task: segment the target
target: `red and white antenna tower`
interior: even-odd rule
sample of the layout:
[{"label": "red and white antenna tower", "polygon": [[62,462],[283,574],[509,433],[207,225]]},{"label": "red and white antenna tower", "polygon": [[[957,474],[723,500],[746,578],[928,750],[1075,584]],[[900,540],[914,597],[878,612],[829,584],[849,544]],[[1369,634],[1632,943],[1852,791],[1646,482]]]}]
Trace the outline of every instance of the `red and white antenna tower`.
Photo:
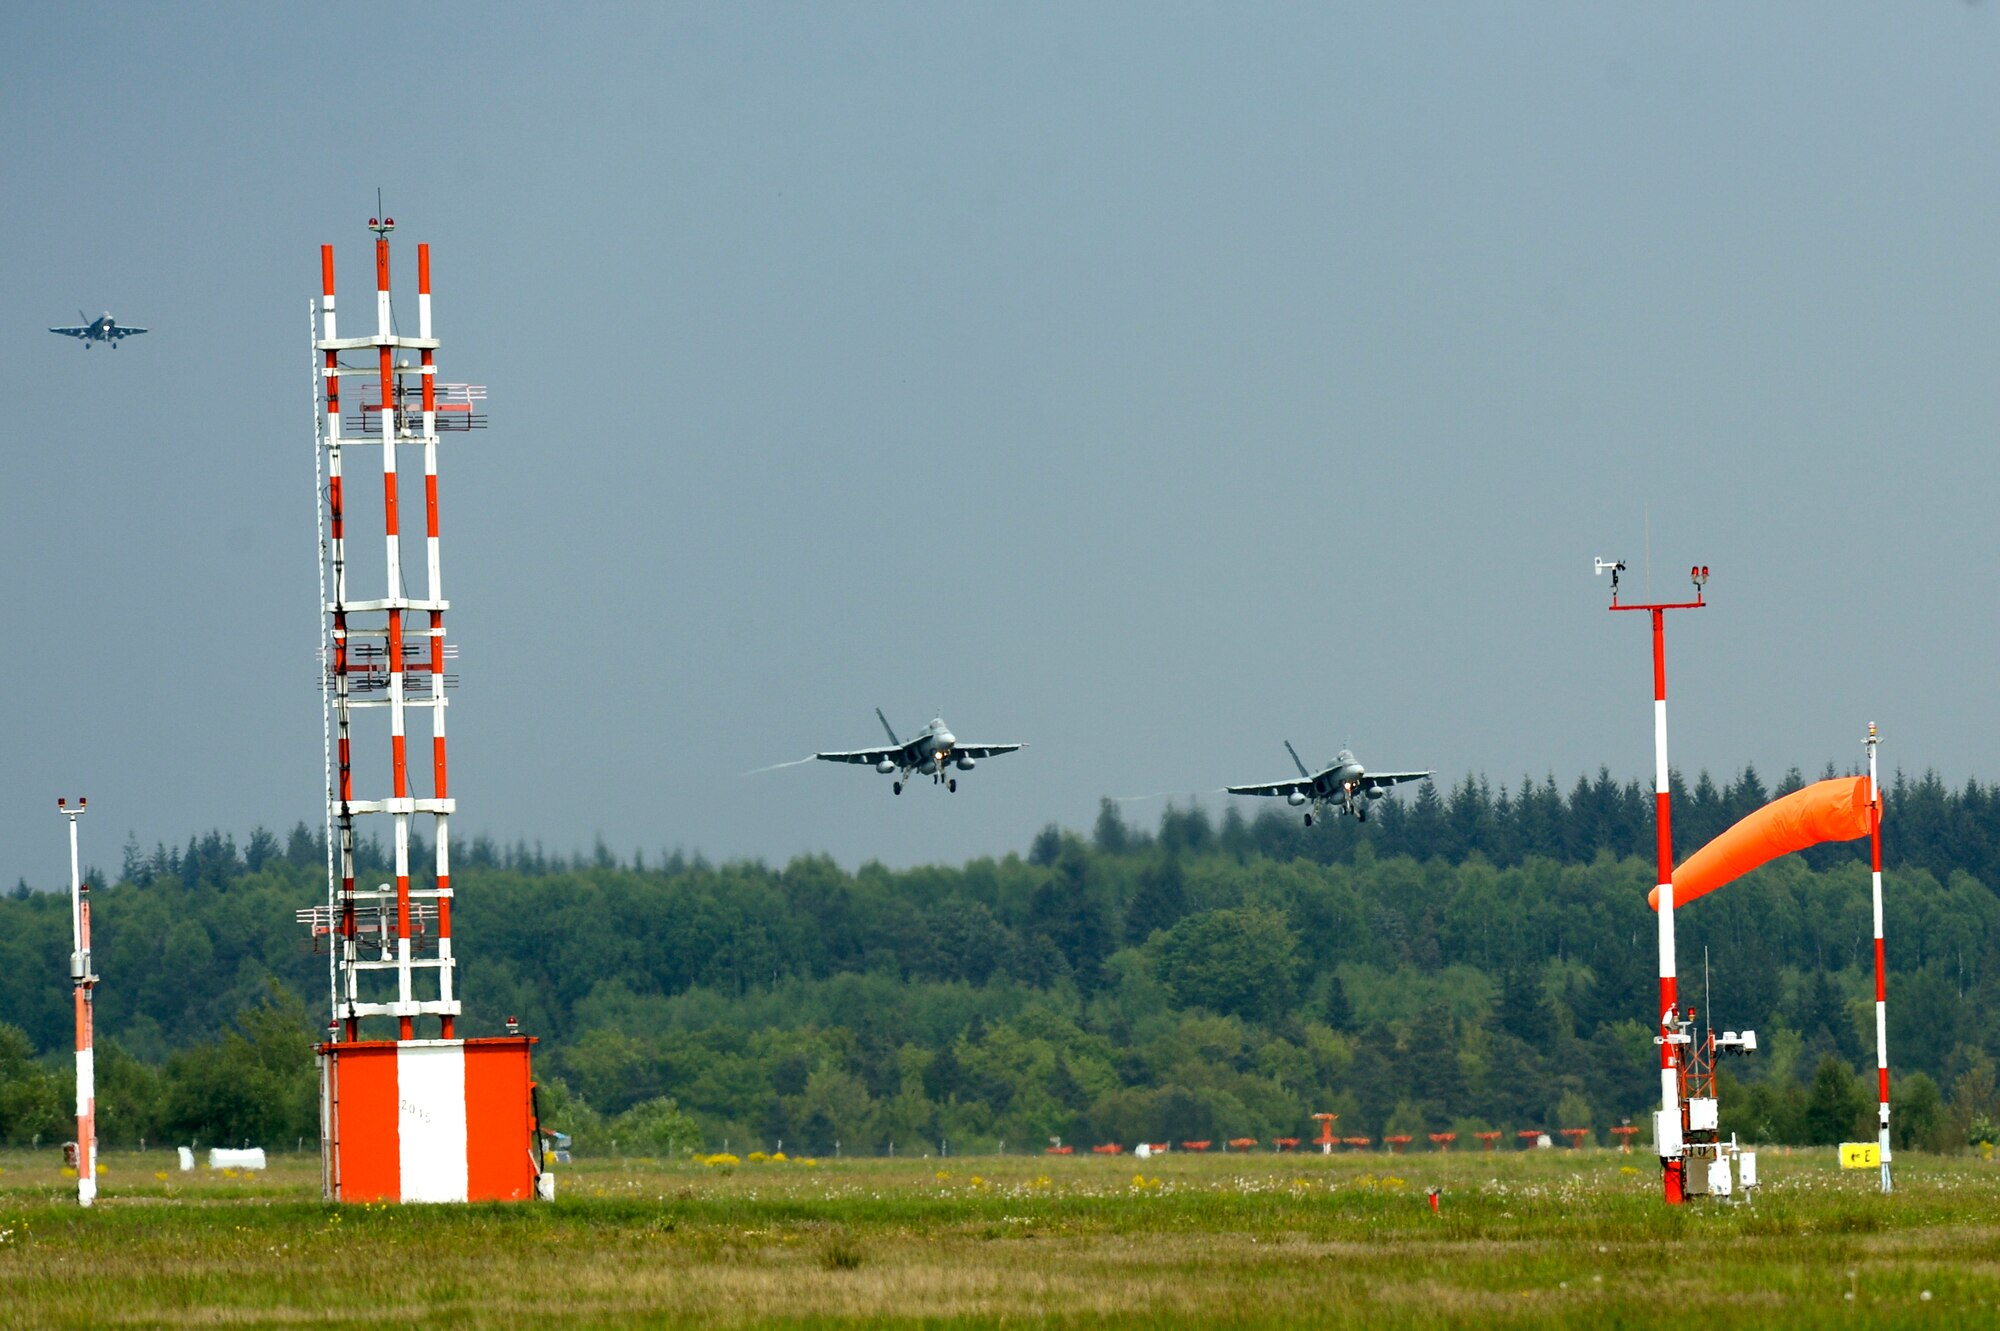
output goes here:
[{"label": "red and white antenna tower", "polygon": [[1870,721],[1866,742],[1869,766],[1870,814],[1876,1013],[1880,1189],[1885,1194],[1892,1191],[1890,1125],[1890,1082],[1886,1050],[1886,975],[1881,838],[1882,804],[1877,765],[1878,733],[1875,723]]},{"label": "red and white antenna tower", "polygon": [[75,1089],[77,1198],[82,1207],[91,1207],[97,1194],[94,1074],[94,988],[98,981],[91,960],[89,887],[80,874],[77,821],[87,812],[87,799],[79,798],[73,808],[65,798],[58,798],[58,810],[68,823],[72,906],[73,948],[70,965],[74,1007],[76,1085]]},{"label": "red and white antenna tower", "polygon": [[[316,430],[325,465],[323,696],[332,732],[327,818],[338,844],[329,848],[329,904],[299,914],[329,946],[333,1010],[321,1056],[324,1189],[333,1199],[427,1201],[509,1199],[533,1195],[539,1175],[529,1062],[532,1037],[458,1039],[449,818],[456,808],[448,783],[446,725],[448,677],[440,551],[437,464],[440,431],[483,425],[473,409],[484,389],[436,383],[429,245],[417,246],[417,334],[411,338],[396,331],[391,294],[391,217],[370,218],[374,238],[376,327],[374,334],[341,338],[337,327],[333,246],[321,246],[322,294],[315,350]],[[359,497],[347,488],[348,452],[379,451],[382,469],[383,591],[378,597],[354,597],[347,528]],[[422,451],[425,578],[423,596],[409,595],[404,561],[399,453]],[[356,798],[357,722],[370,712],[386,714],[388,791],[377,798]],[[358,888],[355,820],[372,814],[390,819],[394,885]],[[411,777],[405,724],[412,711],[430,714],[431,758],[428,794]],[[436,858],[430,886],[411,871],[411,819],[429,816]],[[343,416],[343,388],[356,379],[354,416]]]},{"label": "red and white antenna tower", "polygon": [[1683,1072],[1680,1048],[1692,1039],[1678,1009],[1673,904],[1673,877],[1664,639],[1664,613],[1669,610],[1703,608],[1708,567],[1695,565],[1690,572],[1697,594],[1693,601],[1677,603],[1620,604],[1618,588],[1624,562],[1596,560],[1596,573],[1612,572],[1610,610],[1650,612],[1654,695],[1656,830],[1658,893],[1659,1017],[1656,1041],[1660,1048],[1661,1109],[1655,1114],[1655,1143],[1663,1164],[1665,1201],[1672,1206],[1685,1200],[1685,1162],[1683,1146],[1687,1124],[1679,1086]]}]

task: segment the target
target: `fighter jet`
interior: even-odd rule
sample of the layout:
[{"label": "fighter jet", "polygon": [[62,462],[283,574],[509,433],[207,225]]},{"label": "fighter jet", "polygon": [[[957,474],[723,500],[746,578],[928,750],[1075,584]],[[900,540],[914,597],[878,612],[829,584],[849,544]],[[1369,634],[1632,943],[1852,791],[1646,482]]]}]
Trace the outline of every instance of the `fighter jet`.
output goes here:
[{"label": "fighter jet", "polygon": [[52,327],[50,332],[82,339],[87,351],[95,343],[108,342],[115,350],[123,338],[146,333],[148,329],[120,325],[108,310],[94,321],[80,310],[79,317],[85,321],[82,325],[73,327]]},{"label": "fighter jet", "polygon": [[898,796],[918,772],[931,774],[934,784],[942,783],[954,794],[959,782],[947,773],[948,766],[961,771],[972,771],[978,759],[1019,750],[1023,744],[970,744],[958,742],[941,717],[933,717],[923,731],[907,743],[899,739],[878,707],[876,713],[891,742],[890,747],[815,753],[816,760],[873,765],[881,774],[898,774],[892,788]]},{"label": "fighter jet", "polygon": [[1317,773],[1309,773],[1288,740],[1285,745],[1299,771],[1300,779],[1227,787],[1227,793],[1270,796],[1283,795],[1291,807],[1312,806],[1304,815],[1305,826],[1312,826],[1317,817],[1323,817],[1328,803],[1364,822],[1370,804],[1385,797],[1392,785],[1429,778],[1432,772],[1368,772],[1349,750],[1341,749],[1332,764]]}]

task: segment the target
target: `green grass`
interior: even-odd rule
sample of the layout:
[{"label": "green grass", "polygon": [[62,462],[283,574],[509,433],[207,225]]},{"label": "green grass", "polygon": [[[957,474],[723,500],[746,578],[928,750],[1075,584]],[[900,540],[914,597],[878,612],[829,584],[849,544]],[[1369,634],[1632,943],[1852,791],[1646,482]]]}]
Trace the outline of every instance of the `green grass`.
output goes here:
[{"label": "green grass", "polygon": [[[1873,1171],[1841,1174],[1828,1151],[1762,1157],[1767,1186],[1752,1205],[1661,1206],[1656,1162],[1607,1152],[1334,1157],[978,1158],[761,1163],[718,1169],[691,1162],[585,1161],[561,1173],[556,1204],[468,1207],[331,1207],[317,1201],[317,1159],[277,1157],[267,1174],[176,1173],[168,1153],[111,1153],[99,1206],[82,1212],[51,1154],[0,1153],[0,1327],[304,1326],[517,1328],[751,1323],[981,1325],[1036,1320],[1070,1325],[1504,1327],[1951,1326],[1993,1320],[2000,1305],[2000,1168],[1974,1159],[1902,1158],[1894,1197],[1878,1195]],[[1442,1186],[1442,1212],[1430,1213],[1427,1187]]]}]

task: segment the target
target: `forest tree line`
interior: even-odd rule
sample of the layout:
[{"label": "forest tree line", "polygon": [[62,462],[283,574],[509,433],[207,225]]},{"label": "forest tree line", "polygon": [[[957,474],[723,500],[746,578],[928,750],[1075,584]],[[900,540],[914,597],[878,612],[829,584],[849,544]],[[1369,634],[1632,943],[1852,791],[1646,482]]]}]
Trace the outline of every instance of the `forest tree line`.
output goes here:
[{"label": "forest tree line", "polygon": [[[590,1149],[773,1148],[825,1151],[1038,1149],[1050,1136],[1085,1142],[1307,1136],[1313,1111],[1339,1112],[1343,1136],[1504,1129],[1643,1125],[1656,1090],[1650,794],[1601,774],[1562,793],[1552,780],[1496,790],[1475,779],[1390,800],[1371,821],[1307,829],[1290,813],[1169,807],[1153,828],[1134,827],[1107,801],[1088,835],[1048,828],[1020,855],[895,871],[870,863],[848,873],[824,857],[717,865],[677,852],[564,856],[476,839],[454,857],[464,1034],[495,1033],[508,1015],[538,1036],[544,1113]],[[311,1044],[326,1006],[327,970],[293,913],[325,900],[325,842],[304,824],[282,839],[259,830],[241,847],[220,832],[149,852],[129,843],[115,881],[96,873],[100,1125],[106,1141],[292,1142],[316,1136]],[[1753,1141],[1809,1143],[1871,1134],[1872,934],[1864,844],[1788,857],[1679,915],[1683,994],[1713,993],[1718,1026],[1758,1029],[1763,1050],[1725,1069],[1724,1124]],[[1902,1144],[1948,1149],[1995,1137],[2000,973],[1994,790],[1897,777],[1887,794],[1890,1040]],[[67,897],[22,886],[0,903],[0,1141],[66,1135],[69,1031]],[[1770,791],[1748,770],[1724,786],[1701,776],[1674,806],[1682,854],[1801,779],[1795,772]],[[381,847],[369,845],[362,872],[383,874]]]}]

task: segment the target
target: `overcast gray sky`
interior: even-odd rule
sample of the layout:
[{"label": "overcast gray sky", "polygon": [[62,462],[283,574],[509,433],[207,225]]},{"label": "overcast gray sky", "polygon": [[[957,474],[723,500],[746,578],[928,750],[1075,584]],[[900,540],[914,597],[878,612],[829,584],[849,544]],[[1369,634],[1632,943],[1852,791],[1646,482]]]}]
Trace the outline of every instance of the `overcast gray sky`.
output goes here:
[{"label": "overcast gray sky", "polygon": [[[16,6],[0,54],[3,429],[0,881],[56,886],[66,872],[56,795],[87,793],[86,860],[116,869],[121,844],[321,818],[308,308],[321,241],[337,243],[350,332],[370,305],[366,221],[379,185],[398,221],[399,316],[414,321],[414,241],[433,244],[442,377],[490,384],[491,430],[448,445],[441,466],[448,625],[462,652],[450,723],[458,834],[782,860],[802,851],[904,864],[1020,850],[1047,821],[1086,827],[1100,798],[1284,777],[1286,737],[1314,760],[1349,742],[1370,765],[1519,778],[1651,772],[1644,617],[1608,615],[1592,556],[1621,556],[1675,597],[1692,562],[1713,566],[1712,606],[1669,627],[1673,762],[1688,773],[1856,762],[1866,721],[1884,725],[1887,765],[1994,780],[1992,441],[2000,415],[2000,45],[1993,6],[1902,4],[1627,5]],[[874,706],[911,731],[939,707],[961,739],[1032,743],[972,774],[955,797],[820,763],[746,778],[748,768],[878,739]],[[82,307],[153,329],[115,354],[48,335]]]}]

